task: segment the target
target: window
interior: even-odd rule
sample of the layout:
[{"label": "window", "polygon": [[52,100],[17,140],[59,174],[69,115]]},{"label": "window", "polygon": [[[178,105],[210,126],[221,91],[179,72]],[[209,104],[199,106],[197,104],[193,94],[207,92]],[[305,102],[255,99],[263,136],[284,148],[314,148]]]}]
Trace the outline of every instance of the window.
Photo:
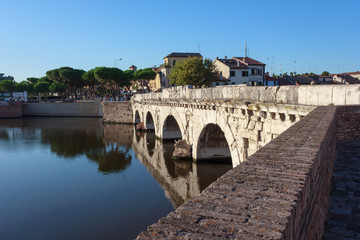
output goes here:
[{"label": "window", "polygon": [[232,85],[235,85],[235,82],[232,82]]},{"label": "window", "polygon": [[230,71],[230,77],[235,77],[235,71]]},{"label": "window", "polygon": [[222,72],[220,72],[220,80],[222,80]]},{"label": "window", "polygon": [[262,75],[262,69],[258,69],[258,75]]},{"label": "window", "polygon": [[216,86],[219,86],[219,83],[217,81]]},{"label": "window", "polygon": [[247,77],[248,75],[248,71],[242,71],[242,75],[243,77]]},{"label": "window", "polygon": [[224,82],[224,85],[228,85],[227,81],[225,84]]},{"label": "window", "polygon": [[165,81],[162,81],[163,85],[162,83],[162,86],[165,87]]},{"label": "window", "polygon": [[173,60],[173,66],[175,66],[176,60]]},{"label": "window", "polygon": [[255,75],[256,73],[256,69],[252,68],[251,71],[251,75]]}]

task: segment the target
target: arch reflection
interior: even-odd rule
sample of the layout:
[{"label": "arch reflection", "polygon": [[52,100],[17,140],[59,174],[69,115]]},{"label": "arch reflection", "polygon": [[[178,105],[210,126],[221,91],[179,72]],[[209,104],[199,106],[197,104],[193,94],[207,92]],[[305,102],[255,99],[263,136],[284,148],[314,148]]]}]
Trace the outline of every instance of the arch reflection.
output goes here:
[{"label": "arch reflection", "polygon": [[170,200],[175,209],[180,206],[191,198],[197,196],[210,184],[225,173],[232,168],[232,164],[216,163],[195,163],[190,160],[175,160],[171,158],[174,148],[174,143],[155,139],[153,144],[148,141],[153,138],[147,135],[152,133],[144,133],[138,141],[136,136],[134,135],[132,148],[136,156],[159,183],[164,190],[166,195]]}]

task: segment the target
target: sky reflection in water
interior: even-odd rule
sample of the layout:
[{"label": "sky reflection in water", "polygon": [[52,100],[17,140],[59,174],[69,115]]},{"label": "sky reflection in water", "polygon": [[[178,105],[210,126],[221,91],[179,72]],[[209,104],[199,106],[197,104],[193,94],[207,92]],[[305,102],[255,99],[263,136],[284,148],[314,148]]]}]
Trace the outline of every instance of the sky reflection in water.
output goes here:
[{"label": "sky reflection in water", "polygon": [[73,118],[27,118],[23,119],[0,120],[0,239],[131,239],[136,237],[138,233],[192,197],[197,195],[213,181],[230,169],[232,165],[196,164],[190,161],[186,162],[173,161],[169,158],[173,150],[173,143],[166,143],[156,140],[153,133],[134,134],[133,127],[126,125],[102,125],[101,119]]}]

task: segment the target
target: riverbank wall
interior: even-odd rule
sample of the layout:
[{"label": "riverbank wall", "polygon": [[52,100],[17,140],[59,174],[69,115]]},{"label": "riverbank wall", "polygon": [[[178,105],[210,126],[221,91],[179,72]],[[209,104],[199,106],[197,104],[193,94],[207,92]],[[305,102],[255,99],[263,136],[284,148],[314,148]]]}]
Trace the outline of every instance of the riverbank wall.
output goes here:
[{"label": "riverbank wall", "polygon": [[132,110],[131,103],[129,102],[104,102],[102,103],[103,107],[103,122],[110,123],[121,123],[132,124],[133,122]]},{"label": "riverbank wall", "polygon": [[92,102],[80,102],[58,103],[27,103],[23,104],[23,108],[22,109],[24,117],[103,117],[103,111],[102,106],[99,100]]},{"label": "riverbank wall", "polygon": [[20,104],[13,104],[15,105],[1,106],[0,107],[0,119],[13,118],[20,118],[23,116],[22,105]]}]

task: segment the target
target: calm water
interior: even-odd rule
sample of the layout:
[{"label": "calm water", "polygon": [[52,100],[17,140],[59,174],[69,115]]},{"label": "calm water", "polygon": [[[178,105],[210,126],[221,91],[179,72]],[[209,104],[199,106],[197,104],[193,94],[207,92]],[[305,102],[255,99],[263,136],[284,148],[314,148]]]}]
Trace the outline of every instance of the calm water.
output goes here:
[{"label": "calm water", "polygon": [[157,141],[153,133],[134,133],[133,126],[121,125],[102,125],[101,119],[74,118],[26,118],[23,119],[0,120],[0,239],[133,239],[148,226],[192,197],[197,195],[212,182],[231,168],[231,165],[217,164],[196,164],[189,161],[175,161],[170,158],[173,148],[173,143]]}]

